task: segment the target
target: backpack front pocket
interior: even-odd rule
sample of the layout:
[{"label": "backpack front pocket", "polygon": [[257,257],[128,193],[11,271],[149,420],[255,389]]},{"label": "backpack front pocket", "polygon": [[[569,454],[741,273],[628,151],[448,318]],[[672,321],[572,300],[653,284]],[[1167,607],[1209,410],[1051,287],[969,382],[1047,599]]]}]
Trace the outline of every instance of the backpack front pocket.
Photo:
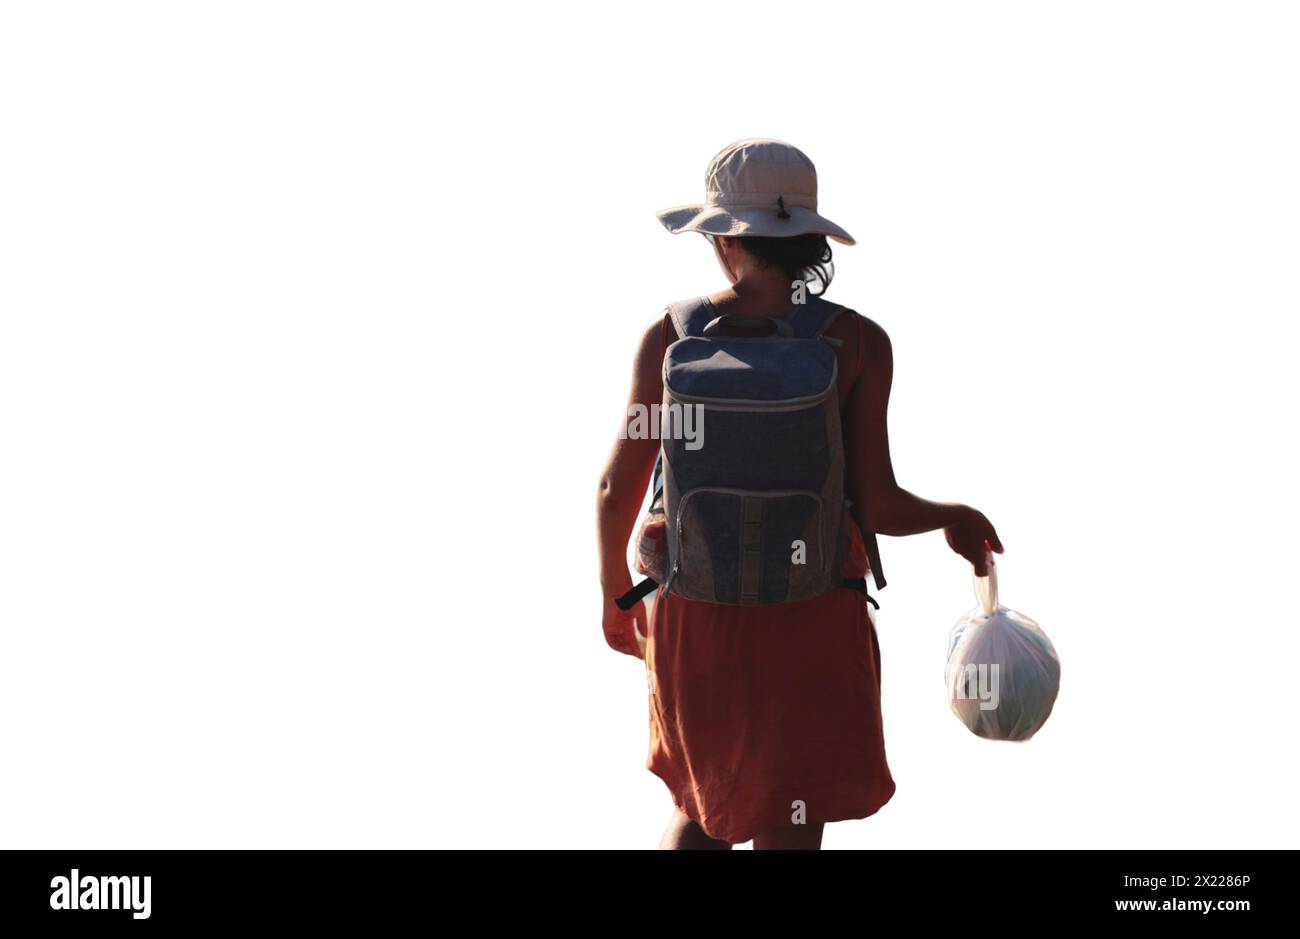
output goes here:
[{"label": "backpack front pocket", "polygon": [[727,488],[701,487],[682,494],[676,515],[670,581],[672,592],[691,599],[730,604],[770,604],[806,598],[829,590],[828,565],[824,547],[825,522],[821,495],[810,491],[761,491]]}]

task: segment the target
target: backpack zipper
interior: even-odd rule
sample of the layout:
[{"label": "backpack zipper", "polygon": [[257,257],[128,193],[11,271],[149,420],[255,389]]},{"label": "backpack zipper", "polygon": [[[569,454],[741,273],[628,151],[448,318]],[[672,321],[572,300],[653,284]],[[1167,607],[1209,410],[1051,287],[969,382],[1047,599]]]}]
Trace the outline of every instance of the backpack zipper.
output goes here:
[{"label": "backpack zipper", "polygon": [[662,586],[662,593],[666,594],[668,591],[670,586],[677,574],[680,568],[680,560],[674,562],[673,566],[667,578]]}]

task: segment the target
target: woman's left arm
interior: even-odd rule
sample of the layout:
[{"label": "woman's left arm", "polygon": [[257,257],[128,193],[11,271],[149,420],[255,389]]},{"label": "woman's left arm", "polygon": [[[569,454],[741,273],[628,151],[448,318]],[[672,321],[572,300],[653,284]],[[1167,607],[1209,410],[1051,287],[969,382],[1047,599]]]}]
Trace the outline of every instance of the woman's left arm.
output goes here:
[{"label": "woman's left arm", "polygon": [[893,370],[892,347],[887,333],[875,323],[862,316],[860,325],[859,352],[863,366],[846,402],[845,419],[849,490],[854,518],[862,530],[884,535],[905,536],[943,528],[950,548],[970,562],[979,576],[986,574],[986,544],[1000,554],[1004,549],[991,523],[981,512],[965,504],[934,502],[918,497],[897,485],[890,454],[887,415]]}]

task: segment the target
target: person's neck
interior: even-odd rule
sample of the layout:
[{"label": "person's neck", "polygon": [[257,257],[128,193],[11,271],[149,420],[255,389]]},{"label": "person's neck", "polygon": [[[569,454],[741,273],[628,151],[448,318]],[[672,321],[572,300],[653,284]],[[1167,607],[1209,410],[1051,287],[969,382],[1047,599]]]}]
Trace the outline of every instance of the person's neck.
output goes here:
[{"label": "person's neck", "polygon": [[763,269],[745,273],[731,288],[709,297],[719,312],[739,316],[765,317],[785,315],[792,307],[792,289],[783,272]]}]

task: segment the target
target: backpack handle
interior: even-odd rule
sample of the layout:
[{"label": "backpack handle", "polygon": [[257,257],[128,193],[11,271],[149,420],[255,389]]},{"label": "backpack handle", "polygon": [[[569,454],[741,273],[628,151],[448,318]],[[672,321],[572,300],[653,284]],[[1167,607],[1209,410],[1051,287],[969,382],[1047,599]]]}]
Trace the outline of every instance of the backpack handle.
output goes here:
[{"label": "backpack handle", "polygon": [[733,327],[753,330],[757,328],[764,327],[770,331],[765,335],[779,335],[785,337],[794,337],[794,327],[784,319],[776,318],[765,318],[759,319],[736,316],[732,314],[723,314],[710,321],[703,329],[702,335],[706,337],[714,336],[724,327]]}]

